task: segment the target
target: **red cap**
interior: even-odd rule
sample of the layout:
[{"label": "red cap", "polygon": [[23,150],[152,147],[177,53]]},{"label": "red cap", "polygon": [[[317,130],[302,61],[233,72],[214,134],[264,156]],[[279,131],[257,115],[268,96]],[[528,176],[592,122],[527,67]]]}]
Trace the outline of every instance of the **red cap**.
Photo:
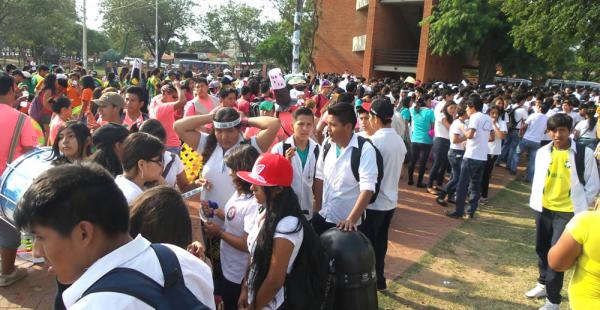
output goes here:
[{"label": "red cap", "polygon": [[364,102],[359,106],[362,108],[366,111],[369,112],[371,112],[371,104],[372,106],[371,102]]},{"label": "red cap", "polygon": [[284,157],[278,154],[265,153],[257,159],[251,171],[241,171],[237,172],[237,176],[245,181],[249,182],[249,183],[261,186],[282,186],[287,187],[291,186],[293,177],[293,170],[290,162]]}]

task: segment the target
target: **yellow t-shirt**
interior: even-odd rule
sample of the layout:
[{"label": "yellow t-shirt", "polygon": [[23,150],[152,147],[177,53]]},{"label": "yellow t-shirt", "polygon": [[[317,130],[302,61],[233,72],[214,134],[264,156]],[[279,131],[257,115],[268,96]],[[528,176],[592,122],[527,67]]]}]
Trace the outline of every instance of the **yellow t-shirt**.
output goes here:
[{"label": "yellow t-shirt", "polygon": [[571,308],[575,310],[586,309],[600,309],[600,212],[593,212],[587,211],[575,216],[568,224],[566,229],[578,243],[582,245],[583,250],[577,261],[574,274],[571,280],[568,291]]},{"label": "yellow t-shirt", "polygon": [[551,154],[551,162],[549,166],[545,181],[542,199],[542,203],[544,208],[554,211],[563,212],[574,212],[573,203],[570,196],[571,192],[571,167],[575,167],[569,162],[569,149],[565,150],[560,150],[553,147]]}]

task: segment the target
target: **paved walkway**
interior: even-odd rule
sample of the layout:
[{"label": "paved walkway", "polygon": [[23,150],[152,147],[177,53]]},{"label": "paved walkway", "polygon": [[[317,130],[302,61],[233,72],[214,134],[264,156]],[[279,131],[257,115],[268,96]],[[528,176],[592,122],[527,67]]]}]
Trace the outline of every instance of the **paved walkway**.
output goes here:
[{"label": "paved walkway", "polygon": [[[398,277],[412,264],[416,262],[455,227],[462,221],[448,218],[443,214],[447,209],[439,206],[435,203],[434,198],[423,189],[407,185],[404,173],[400,184],[398,206],[393,218],[390,230],[390,239],[388,253],[386,260],[386,277],[393,280]],[[54,277],[50,276],[43,267],[19,260],[18,266],[28,268],[30,274],[27,278],[8,288],[0,288],[0,309],[52,309],[55,292]],[[515,178],[502,168],[496,168],[493,174],[492,183],[490,187],[490,195],[494,195],[497,190],[502,188]],[[199,223],[198,210],[194,207],[190,207],[196,240],[198,239]]]}]

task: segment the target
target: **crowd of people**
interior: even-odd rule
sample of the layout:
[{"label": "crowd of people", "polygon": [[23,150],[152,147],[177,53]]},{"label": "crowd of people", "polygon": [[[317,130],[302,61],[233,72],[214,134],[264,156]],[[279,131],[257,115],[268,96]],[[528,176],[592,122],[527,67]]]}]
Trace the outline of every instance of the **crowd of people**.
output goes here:
[{"label": "crowd of people", "polygon": [[[0,76],[0,122],[5,130],[0,137],[0,173],[18,156],[42,144],[52,148],[52,167],[35,179],[20,201],[14,215],[15,226],[35,234],[33,254],[44,258],[57,278],[56,308],[117,308],[154,306],[165,301],[183,308],[199,304],[210,309],[291,309],[312,308],[326,298],[323,292],[295,299],[294,288],[304,285],[293,275],[299,262],[315,261],[319,247],[318,236],[332,228],[365,233],[374,248],[376,289],[386,290],[385,267],[389,228],[397,206],[399,182],[404,169],[408,185],[427,191],[440,206],[455,205],[446,215],[458,219],[474,219],[479,206],[488,202],[490,182],[498,166],[515,175],[523,153],[527,153],[527,168],[522,181],[532,183],[530,206],[535,211],[536,243],[540,275],[536,287],[525,294],[532,298],[548,297],[542,309],[559,309],[564,271],[578,262],[569,291],[571,305],[575,310],[590,304],[600,305],[598,233],[593,230],[600,216],[589,211],[600,189],[595,153],[600,131],[596,107],[600,104],[598,90],[530,87],[500,83],[487,85],[434,83],[388,78],[365,79],[348,73],[297,77],[289,81],[289,102],[278,101],[269,80],[243,70],[236,78],[229,69],[203,72],[124,69],[118,74],[111,72],[102,78],[79,65],[67,73],[60,67],[8,67]],[[0,220],[2,267],[0,286],[8,286],[28,275],[26,270],[14,267],[16,250],[20,243],[20,230]],[[202,187],[200,204],[201,240],[193,240],[191,219],[182,194]],[[185,172],[181,148],[192,148],[203,162],[196,179]],[[162,298],[130,288],[139,284],[166,289]],[[182,271],[171,275],[166,267],[176,265]]]}]

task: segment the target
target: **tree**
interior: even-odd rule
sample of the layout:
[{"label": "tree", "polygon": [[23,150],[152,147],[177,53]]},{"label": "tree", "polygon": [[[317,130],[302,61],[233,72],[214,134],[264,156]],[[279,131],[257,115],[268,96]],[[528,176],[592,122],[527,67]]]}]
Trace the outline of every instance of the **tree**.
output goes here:
[{"label": "tree", "polygon": [[262,42],[256,47],[256,56],[262,60],[271,60],[278,66],[283,69],[290,69],[292,58],[292,44],[285,30],[280,27],[275,27],[276,31],[272,33]]},{"label": "tree", "polygon": [[189,53],[197,52],[218,53],[219,51],[210,41],[206,40],[198,40],[200,41],[195,41],[184,44],[182,48],[183,48],[185,52],[191,52]]},{"label": "tree", "polygon": [[227,2],[218,7],[211,7],[201,18],[202,23],[201,33],[209,39],[221,52],[225,50],[228,44],[232,42],[236,45],[243,61],[248,64],[252,61],[252,58],[255,54],[256,47],[266,36],[266,23],[260,19],[261,10],[240,2],[229,0]]},{"label": "tree", "polygon": [[510,29],[506,22],[506,18],[501,11],[499,6],[492,0],[473,0],[469,1],[455,0],[446,0],[439,3],[434,9],[431,16],[421,22],[429,25],[429,44],[434,54],[464,55],[475,53],[479,59],[479,78],[482,83],[492,82],[495,73],[496,65],[509,44],[507,40],[507,33]]},{"label": "tree", "polygon": [[[315,36],[319,25],[319,5],[322,1],[314,0],[305,0],[301,24],[301,69],[305,71],[314,71],[316,67],[312,56],[314,49]],[[278,29],[279,29],[291,40],[293,29],[294,15],[296,0],[272,0],[270,1],[279,13],[281,21]],[[292,58],[291,49],[288,58]]]},{"label": "tree", "polygon": [[598,47],[600,43],[600,5],[599,1],[583,0],[564,0],[560,1],[546,0],[529,1],[511,0],[502,1],[501,9],[513,26],[509,34],[514,40],[514,47],[525,48],[531,53],[539,57],[550,64],[553,68],[564,67],[567,62],[570,66],[569,75],[576,76],[588,80],[592,75],[592,69],[596,69],[600,63],[600,57]]},{"label": "tree", "polygon": [[139,37],[144,45],[160,64],[160,60],[167,49],[171,40],[176,39],[182,39],[187,28],[196,22],[196,17],[192,13],[195,6],[194,1],[184,0],[180,0],[158,1],[158,55],[155,55],[155,1],[151,0],[141,0],[133,2],[128,0],[103,0],[101,4],[101,8],[104,18],[103,22],[105,29],[109,32],[131,33]]}]

